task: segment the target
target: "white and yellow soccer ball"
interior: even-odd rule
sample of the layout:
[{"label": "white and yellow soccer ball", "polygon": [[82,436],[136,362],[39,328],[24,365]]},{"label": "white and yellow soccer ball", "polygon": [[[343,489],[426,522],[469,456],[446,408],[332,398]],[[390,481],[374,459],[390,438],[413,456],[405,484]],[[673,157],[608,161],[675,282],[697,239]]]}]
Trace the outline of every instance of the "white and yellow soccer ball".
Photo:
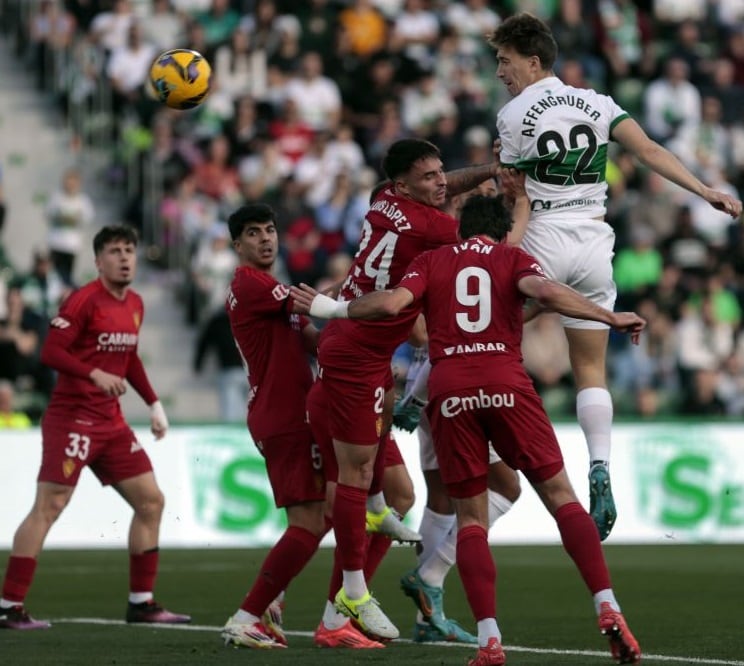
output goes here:
[{"label": "white and yellow soccer ball", "polygon": [[149,75],[153,93],[159,101],[174,109],[184,110],[191,109],[201,104],[206,98],[210,91],[212,72],[211,66],[205,57],[197,51],[186,49],[171,49],[160,54],[155,60],[151,66]]}]

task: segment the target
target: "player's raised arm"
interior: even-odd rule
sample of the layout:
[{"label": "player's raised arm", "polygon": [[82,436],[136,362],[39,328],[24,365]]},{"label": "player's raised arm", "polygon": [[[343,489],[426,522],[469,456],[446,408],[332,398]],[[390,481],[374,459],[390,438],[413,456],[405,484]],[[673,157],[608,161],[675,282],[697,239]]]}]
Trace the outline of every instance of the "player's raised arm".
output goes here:
[{"label": "player's raised arm", "polygon": [[717,209],[726,212],[735,219],[742,214],[742,201],[736,199],[730,195],[708,187],[690,172],[674,154],[650,138],[635,120],[628,118],[619,123],[613,130],[613,138],[619,142],[623,147],[630,151],[645,165],[672,182],[701,197]]},{"label": "player's raised arm", "polygon": [[621,332],[630,333],[633,344],[638,344],[641,331],[646,327],[646,321],[634,312],[613,312],[594,303],[570,287],[550,279],[534,275],[530,275],[520,279],[518,285],[521,292],[526,295],[537,300],[541,305],[566,316],[602,322]]}]

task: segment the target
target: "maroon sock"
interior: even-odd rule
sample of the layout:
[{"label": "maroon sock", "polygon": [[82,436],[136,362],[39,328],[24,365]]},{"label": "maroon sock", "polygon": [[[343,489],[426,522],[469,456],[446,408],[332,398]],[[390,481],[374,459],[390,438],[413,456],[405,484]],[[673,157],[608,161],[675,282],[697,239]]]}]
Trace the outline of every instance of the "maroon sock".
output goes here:
[{"label": "maroon sock", "polygon": [[495,597],[496,581],[496,567],[488,545],[487,532],[484,528],[478,525],[470,525],[457,531],[456,560],[461,580],[470,606],[476,621],[496,617],[496,601]]},{"label": "maroon sock", "polygon": [[31,585],[37,564],[37,558],[29,557],[10,556],[8,562],[2,590],[2,596],[4,599],[22,604]]},{"label": "maroon sock", "polygon": [[334,555],[332,572],[329,584],[328,600],[332,603],[335,601],[335,596],[342,587],[343,583],[343,574],[339,548],[337,545],[334,550]]},{"label": "maroon sock", "polygon": [[573,560],[591,593],[595,595],[598,591],[611,588],[610,578],[596,527],[590,516],[578,502],[571,502],[560,507],[554,516],[556,520],[564,548]]},{"label": "maroon sock", "polygon": [[159,549],[155,548],[140,554],[130,554],[129,558],[130,560],[129,583],[130,587],[129,591],[132,593],[153,592],[155,581],[157,575],[159,559]]},{"label": "maroon sock", "polygon": [[366,508],[367,490],[338,483],[333,508],[333,523],[340,556],[342,569],[346,571],[363,570],[366,557]]},{"label": "maroon sock", "polygon": [[318,547],[321,538],[303,528],[290,526],[271,550],[264,561],[257,578],[241,605],[241,609],[260,617],[266,609],[279,593],[287,588],[292,579],[302,570],[314,554]]},{"label": "maroon sock", "polygon": [[373,577],[382,560],[388,551],[392,543],[392,539],[384,534],[379,533],[375,533],[368,536],[367,555],[364,570],[364,575],[368,585]]}]

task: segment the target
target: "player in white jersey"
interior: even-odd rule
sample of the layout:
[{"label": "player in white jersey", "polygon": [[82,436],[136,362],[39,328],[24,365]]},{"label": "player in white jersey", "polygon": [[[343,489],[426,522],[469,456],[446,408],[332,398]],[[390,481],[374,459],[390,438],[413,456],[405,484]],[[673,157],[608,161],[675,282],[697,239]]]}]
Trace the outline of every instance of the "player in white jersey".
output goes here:
[{"label": "player in white jersey", "polygon": [[[607,184],[605,177],[608,143],[614,139],[646,166],[736,218],[741,215],[742,201],[705,186],[670,152],[649,138],[637,122],[610,97],[587,89],[578,89],[566,85],[551,71],[557,55],[556,43],[547,24],[529,13],[519,13],[507,19],[487,38],[498,59],[497,75],[514,98],[500,110],[497,120],[503,166],[513,166],[527,174],[526,188],[531,204],[530,220],[521,246],[538,259],[549,278],[568,284],[600,306],[613,309],[616,293],[612,275],[614,232],[604,220]],[[608,536],[617,517],[609,477],[613,406],[606,382],[606,354],[609,330],[604,324],[562,317],[576,388],[576,412],[589,449],[590,511],[603,540]]]}]

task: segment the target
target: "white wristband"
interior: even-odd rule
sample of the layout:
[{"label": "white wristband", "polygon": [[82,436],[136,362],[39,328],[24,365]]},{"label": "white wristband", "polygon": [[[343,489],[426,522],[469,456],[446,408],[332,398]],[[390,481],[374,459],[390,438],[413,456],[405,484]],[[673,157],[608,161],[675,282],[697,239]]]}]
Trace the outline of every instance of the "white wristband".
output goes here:
[{"label": "white wristband", "polygon": [[150,405],[150,413],[151,421],[157,423],[164,428],[168,428],[169,424],[167,417],[161,402],[158,400]]},{"label": "white wristband", "polygon": [[348,313],[349,301],[338,301],[323,294],[317,294],[313,299],[308,313],[312,316],[324,319],[343,318],[348,318]]}]

